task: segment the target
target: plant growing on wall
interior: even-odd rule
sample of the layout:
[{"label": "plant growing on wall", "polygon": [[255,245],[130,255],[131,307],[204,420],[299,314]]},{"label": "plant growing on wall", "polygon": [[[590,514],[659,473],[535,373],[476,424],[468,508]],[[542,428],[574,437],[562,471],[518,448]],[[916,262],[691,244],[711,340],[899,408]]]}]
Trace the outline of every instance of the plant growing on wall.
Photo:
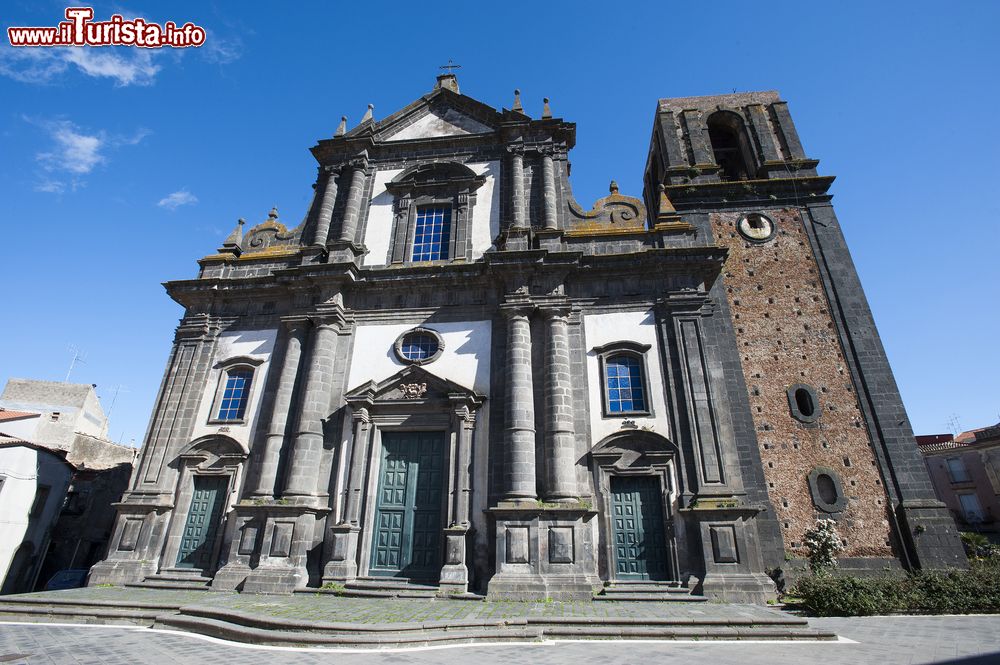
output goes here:
[{"label": "plant growing on wall", "polygon": [[837,554],[845,549],[836,529],[836,522],[831,519],[819,519],[813,528],[806,531],[804,535],[804,542],[807,549],[810,570],[817,575],[827,574],[837,566]]}]

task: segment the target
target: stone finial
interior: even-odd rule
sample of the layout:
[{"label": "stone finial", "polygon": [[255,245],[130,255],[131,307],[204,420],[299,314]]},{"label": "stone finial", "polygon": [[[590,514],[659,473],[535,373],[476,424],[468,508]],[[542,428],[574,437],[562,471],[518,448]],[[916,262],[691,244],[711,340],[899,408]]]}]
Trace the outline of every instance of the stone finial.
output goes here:
[{"label": "stone finial", "polygon": [[367,109],[361,121],[361,125],[367,122],[373,121],[373,114],[374,104],[368,104]]},{"label": "stone finial", "polygon": [[277,220],[278,218],[278,210],[276,206],[269,211],[268,216],[269,220]]},{"label": "stone finial", "polygon": [[619,186],[615,180],[611,180],[609,187],[609,192],[613,195],[617,195],[619,192]]},{"label": "stone finial", "polygon": [[243,230],[245,223],[244,218],[239,218],[236,227],[224,241],[222,247],[217,250],[221,253],[231,253],[237,256],[242,252]]},{"label": "stone finial", "polygon": [[522,112],[523,114],[523,109],[520,96],[520,90],[515,88],[514,93],[514,100],[512,108],[513,111]]},{"label": "stone finial", "polygon": [[452,72],[438,75],[435,87],[435,89],[443,88],[451,91],[460,94],[459,86],[456,75]]},{"label": "stone finial", "polygon": [[549,103],[550,101],[548,97],[544,97],[543,100],[543,107],[542,118],[551,118],[552,115]]},{"label": "stone finial", "polygon": [[346,128],[347,118],[346,116],[341,116],[340,122],[337,128],[335,133],[335,137],[339,136],[343,136],[346,132]]}]

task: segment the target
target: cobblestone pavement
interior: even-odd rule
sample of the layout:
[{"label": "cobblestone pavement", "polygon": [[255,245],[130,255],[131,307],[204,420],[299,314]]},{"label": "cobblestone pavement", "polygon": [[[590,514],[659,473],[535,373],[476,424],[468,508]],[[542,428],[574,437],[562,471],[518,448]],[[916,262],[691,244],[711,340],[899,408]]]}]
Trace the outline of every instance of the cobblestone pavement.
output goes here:
[{"label": "cobblestone pavement", "polygon": [[0,623],[0,663],[29,664],[62,664],[155,665],[172,663],[227,664],[335,663],[339,665],[402,665],[491,663],[545,665],[562,663],[606,665],[641,663],[668,665],[693,663],[755,665],[881,665],[947,663],[966,665],[1000,664],[1000,616],[960,616],[956,617],[889,617],[811,620],[814,626],[833,630],[848,640],[837,643],[597,642],[565,642],[540,644],[484,645],[363,653],[312,649],[305,650],[237,645],[185,634],[126,627],[7,624]]},{"label": "cobblestone pavement", "polygon": [[716,618],[720,619],[770,617],[776,616],[778,611],[761,606],[671,602],[667,603],[622,602],[486,602],[440,599],[349,598],[319,593],[301,593],[285,596],[112,587],[108,588],[90,587],[63,591],[27,594],[18,597],[27,598],[98,601],[168,603],[226,608],[254,614],[287,619],[368,624],[449,620],[496,620],[520,617],[661,617]]}]

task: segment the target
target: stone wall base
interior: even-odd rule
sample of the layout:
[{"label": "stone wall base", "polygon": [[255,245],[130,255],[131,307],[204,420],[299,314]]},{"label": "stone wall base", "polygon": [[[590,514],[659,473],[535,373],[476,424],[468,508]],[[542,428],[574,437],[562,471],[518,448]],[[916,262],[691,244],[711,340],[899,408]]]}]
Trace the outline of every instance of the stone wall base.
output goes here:
[{"label": "stone wall base", "polygon": [[148,576],[156,573],[156,562],[152,561],[132,560],[117,560],[107,559],[96,564],[91,568],[88,577],[88,586],[94,586],[108,584],[120,586],[142,582]]},{"label": "stone wall base", "polygon": [[763,604],[777,599],[777,591],[773,580],[764,573],[740,573],[724,574],[714,573],[706,576],[701,585],[701,591],[703,595],[711,600],[733,603]]}]

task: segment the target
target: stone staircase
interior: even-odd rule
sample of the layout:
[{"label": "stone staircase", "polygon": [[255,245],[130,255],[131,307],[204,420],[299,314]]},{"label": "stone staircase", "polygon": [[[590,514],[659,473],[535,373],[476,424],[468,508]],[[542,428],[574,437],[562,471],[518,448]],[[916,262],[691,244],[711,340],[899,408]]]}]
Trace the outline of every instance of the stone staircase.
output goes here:
[{"label": "stone staircase", "polygon": [[693,595],[688,588],[677,583],[646,581],[615,581],[607,583],[599,593],[594,596],[594,601],[662,602],[666,601],[685,602],[706,602],[707,598],[700,595]]},{"label": "stone staircase", "polygon": [[199,570],[174,569],[165,569],[159,573],[145,577],[142,582],[127,584],[128,587],[151,588],[177,590],[208,590],[213,578],[203,576]]},{"label": "stone staircase", "polygon": [[390,598],[431,599],[443,596],[452,599],[482,600],[483,597],[472,593],[442,595],[438,586],[430,583],[414,581],[406,578],[392,577],[371,577],[360,577],[341,586],[333,585],[319,589],[309,588],[296,590],[300,593],[327,593],[345,597],[368,598]]},{"label": "stone staircase", "polygon": [[180,609],[180,603],[170,603],[130,601],[74,600],[52,597],[44,597],[20,595],[0,596],[0,620],[13,621],[86,623],[120,625],[151,626],[160,615],[177,613]]}]

